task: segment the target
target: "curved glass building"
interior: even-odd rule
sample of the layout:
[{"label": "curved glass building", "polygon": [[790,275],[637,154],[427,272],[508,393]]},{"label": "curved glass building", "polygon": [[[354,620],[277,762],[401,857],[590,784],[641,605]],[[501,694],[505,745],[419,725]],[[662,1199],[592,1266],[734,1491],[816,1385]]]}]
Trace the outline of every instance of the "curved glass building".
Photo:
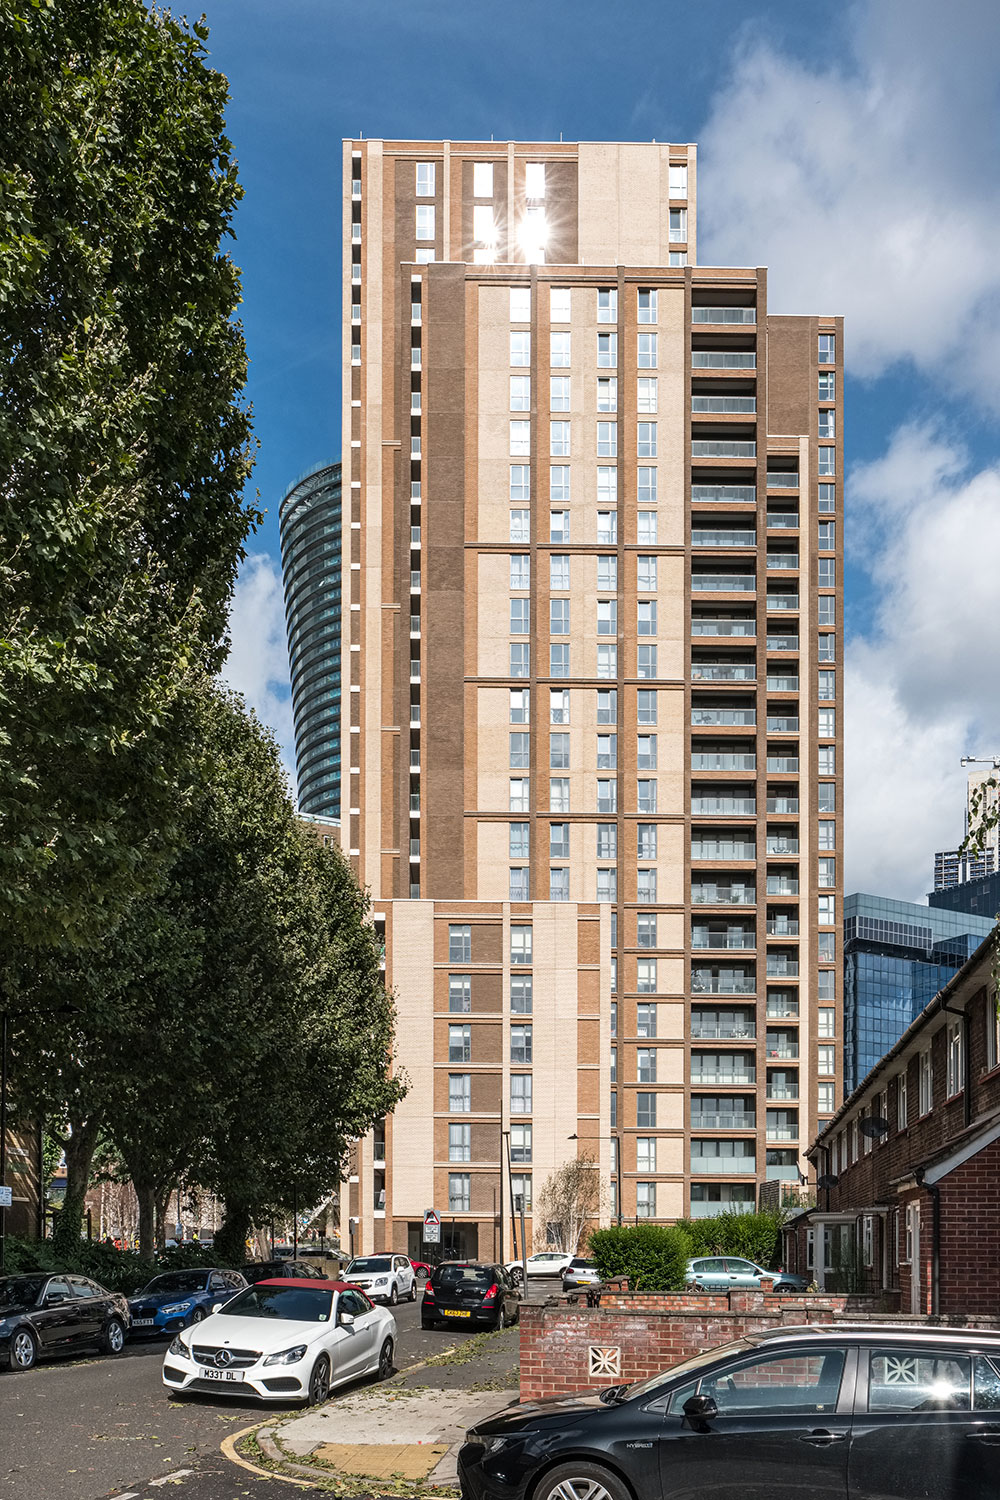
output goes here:
[{"label": "curved glass building", "polygon": [[328,463],[303,475],[289,488],[280,505],[280,535],[295,736],[299,807],[304,814],[341,817],[341,668],[342,531],[341,464]]}]

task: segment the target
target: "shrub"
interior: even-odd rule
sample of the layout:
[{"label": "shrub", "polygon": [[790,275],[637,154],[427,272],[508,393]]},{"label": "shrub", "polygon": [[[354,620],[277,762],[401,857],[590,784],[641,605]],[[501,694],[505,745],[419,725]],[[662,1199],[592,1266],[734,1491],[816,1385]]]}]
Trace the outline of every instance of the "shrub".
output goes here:
[{"label": "shrub", "polygon": [[669,1291],[683,1289],[687,1262],[692,1252],[689,1238],[681,1227],[650,1225],[616,1226],[595,1231],[590,1235],[590,1251],[604,1279],[627,1275],[631,1291]]},{"label": "shrub", "polygon": [[781,1227],[786,1217],[781,1211],[763,1211],[751,1213],[724,1212],[709,1218],[679,1221],[678,1227],[685,1233],[691,1245],[691,1255],[737,1255],[754,1261],[764,1268],[776,1268],[781,1254],[780,1235]]},{"label": "shrub", "polygon": [[155,1275],[163,1271],[212,1266],[232,1267],[209,1246],[194,1242],[167,1249],[151,1264],[134,1251],[121,1250],[105,1242],[81,1240],[75,1254],[67,1257],[54,1255],[51,1240],[33,1241],[10,1236],[6,1240],[5,1261],[7,1274],[31,1271],[54,1272],[75,1272],[92,1278],[106,1288],[129,1295],[140,1289]]}]

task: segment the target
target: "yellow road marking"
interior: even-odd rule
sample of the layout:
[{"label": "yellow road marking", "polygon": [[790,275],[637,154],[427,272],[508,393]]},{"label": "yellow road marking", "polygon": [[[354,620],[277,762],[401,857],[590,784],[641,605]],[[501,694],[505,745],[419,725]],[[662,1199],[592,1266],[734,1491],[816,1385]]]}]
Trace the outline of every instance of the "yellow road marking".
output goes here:
[{"label": "yellow road marking", "polygon": [[235,1444],[241,1439],[255,1432],[261,1427],[268,1424],[263,1420],[229,1436],[222,1441],[220,1447],[224,1456],[245,1469],[258,1475],[272,1479],[276,1479],[302,1487],[314,1488],[312,1481],[283,1474],[278,1470],[265,1469],[244,1458],[235,1451]]}]

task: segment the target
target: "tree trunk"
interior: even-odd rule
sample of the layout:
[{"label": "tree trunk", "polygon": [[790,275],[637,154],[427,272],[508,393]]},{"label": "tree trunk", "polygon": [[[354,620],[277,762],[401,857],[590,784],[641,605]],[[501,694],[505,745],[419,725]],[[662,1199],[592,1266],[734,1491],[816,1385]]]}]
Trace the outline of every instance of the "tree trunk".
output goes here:
[{"label": "tree trunk", "polygon": [[169,1186],[158,1191],[154,1195],[156,1250],[161,1253],[165,1248],[168,1206],[171,1190]]},{"label": "tree trunk", "polygon": [[246,1241],[250,1231],[250,1216],[248,1206],[241,1202],[226,1200],[224,1221],[214,1238],[214,1245],[219,1257],[219,1263],[225,1265],[240,1266],[245,1259]]},{"label": "tree trunk", "polygon": [[154,1190],[151,1185],[134,1181],[138,1202],[138,1227],[139,1251],[142,1259],[150,1262],[154,1260],[156,1247],[155,1224],[155,1203]]},{"label": "tree trunk", "polygon": [[100,1127],[100,1117],[95,1115],[86,1120],[71,1119],[70,1132],[64,1146],[67,1175],[66,1192],[61,1211],[55,1216],[52,1241],[54,1253],[60,1260],[67,1259],[74,1265],[79,1254],[82,1222],[92,1163]]}]

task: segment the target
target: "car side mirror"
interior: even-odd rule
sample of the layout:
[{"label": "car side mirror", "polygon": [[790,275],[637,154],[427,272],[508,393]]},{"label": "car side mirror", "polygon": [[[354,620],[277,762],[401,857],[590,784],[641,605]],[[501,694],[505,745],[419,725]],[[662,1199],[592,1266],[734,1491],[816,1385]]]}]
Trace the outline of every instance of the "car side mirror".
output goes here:
[{"label": "car side mirror", "polygon": [[718,1407],[714,1398],[707,1395],[693,1395],[683,1404],[683,1412],[685,1417],[696,1431],[707,1431],[707,1421],[718,1416]]},{"label": "car side mirror", "polygon": [[217,1313],[221,1310],[223,1304],[220,1302],[215,1302],[212,1306],[211,1310],[212,1314]]},{"label": "car side mirror", "polygon": [[65,1294],[61,1293],[50,1293],[45,1297],[44,1304],[45,1307],[52,1307],[64,1304],[67,1300]]},{"label": "car side mirror", "polygon": [[352,1330],[355,1323],[355,1316],[347,1311],[339,1315],[338,1321],[340,1325]]}]

